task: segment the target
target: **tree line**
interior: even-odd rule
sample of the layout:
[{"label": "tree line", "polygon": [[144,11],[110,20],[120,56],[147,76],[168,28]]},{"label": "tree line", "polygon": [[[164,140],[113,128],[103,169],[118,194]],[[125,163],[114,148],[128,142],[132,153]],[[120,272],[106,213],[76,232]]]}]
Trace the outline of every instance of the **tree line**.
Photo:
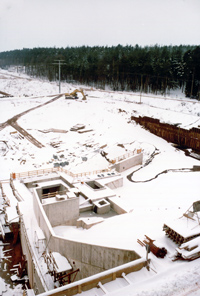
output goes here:
[{"label": "tree line", "polygon": [[87,46],[60,48],[38,48],[7,51],[0,53],[0,67],[5,68],[11,66],[23,67],[26,73],[32,76],[41,77],[46,77],[51,81],[58,80],[58,60],[62,62],[61,80],[69,82],[75,81],[75,82],[101,88],[109,87],[114,90],[122,90],[140,91],[148,93],[158,93],[165,94],[172,89],[181,88],[187,97],[194,97],[200,99],[200,46],[183,45],[177,46],[158,46],[160,45],[141,47],[137,45],[133,46],[125,46],[119,45],[110,47],[104,46],[99,46],[91,47]]}]

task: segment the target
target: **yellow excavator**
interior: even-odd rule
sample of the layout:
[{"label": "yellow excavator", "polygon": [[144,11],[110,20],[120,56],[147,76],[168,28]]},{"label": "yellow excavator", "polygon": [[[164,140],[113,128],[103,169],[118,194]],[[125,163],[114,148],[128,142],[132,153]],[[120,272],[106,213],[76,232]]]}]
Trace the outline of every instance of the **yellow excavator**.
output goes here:
[{"label": "yellow excavator", "polygon": [[77,93],[80,92],[81,93],[83,97],[82,100],[86,100],[86,96],[83,91],[83,89],[78,90],[80,89],[75,89],[73,92],[69,93],[65,93],[65,99],[78,99]]}]

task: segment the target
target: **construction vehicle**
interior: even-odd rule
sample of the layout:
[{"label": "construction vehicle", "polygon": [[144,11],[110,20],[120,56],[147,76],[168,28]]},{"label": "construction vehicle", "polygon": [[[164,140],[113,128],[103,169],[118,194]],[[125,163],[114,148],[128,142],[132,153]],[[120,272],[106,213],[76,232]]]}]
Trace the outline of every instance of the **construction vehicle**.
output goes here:
[{"label": "construction vehicle", "polygon": [[75,89],[73,92],[69,93],[65,93],[65,99],[78,99],[77,93],[80,92],[81,93],[83,97],[82,100],[86,100],[86,96],[83,91],[83,89],[78,90],[80,89]]}]

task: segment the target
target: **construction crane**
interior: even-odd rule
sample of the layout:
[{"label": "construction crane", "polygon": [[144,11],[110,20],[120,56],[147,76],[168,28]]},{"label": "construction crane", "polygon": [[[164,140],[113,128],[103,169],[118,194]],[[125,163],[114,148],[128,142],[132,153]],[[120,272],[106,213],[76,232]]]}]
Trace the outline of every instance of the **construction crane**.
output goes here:
[{"label": "construction crane", "polygon": [[86,96],[83,91],[83,89],[78,90],[80,89],[75,89],[73,92],[69,93],[65,93],[65,99],[78,99],[77,93],[80,92],[82,94],[83,98],[81,99],[86,100]]}]

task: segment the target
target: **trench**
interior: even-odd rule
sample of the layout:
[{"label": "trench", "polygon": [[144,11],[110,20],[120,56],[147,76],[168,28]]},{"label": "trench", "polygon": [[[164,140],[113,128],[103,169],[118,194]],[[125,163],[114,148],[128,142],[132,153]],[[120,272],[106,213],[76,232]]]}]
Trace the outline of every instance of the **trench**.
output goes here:
[{"label": "trench", "polygon": [[12,281],[11,277],[15,275],[16,273],[16,267],[22,260],[22,251],[20,238],[18,235],[18,238],[15,244],[13,244],[13,235],[11,234],[5,236],[7,237],[3,243],[0,239],[0,251],[1,255],[0,262],[0,276],[4,281],[7,291],[14,290],[17,285],[21,284],[21,289],[24,290],[29,286],[28,278],[24,273],[25,277],[16,281]]}]

